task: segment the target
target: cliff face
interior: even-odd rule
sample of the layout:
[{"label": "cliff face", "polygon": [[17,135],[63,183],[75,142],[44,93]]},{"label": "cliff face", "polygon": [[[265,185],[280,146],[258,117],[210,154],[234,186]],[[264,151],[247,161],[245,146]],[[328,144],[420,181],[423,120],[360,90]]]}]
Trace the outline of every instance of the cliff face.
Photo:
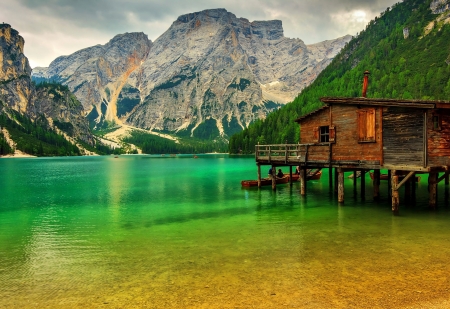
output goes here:
[{"label": "cliff face", "polygon": [[152,45],[145,34],[141,33],[127,33],[116,36],[105,45],[98,45],[81,50],[71,55],[59,57],[52,62],[48,68],[36,68],[33,73],[33,77],[57,81],[65,85],[69,86],[70,90],[80,99],[85,110],[92,116],[94,121],[99,122],[105,120],[119,122],[118,116],[117,103],[119,95],[122,91],[131,72],[138,68],[147,55]]},{"label": "cliff face", "polygon": [[90,144],[93,144],[93,138],[90,132],[88,122],[84,116],[84,111],[79,101],[66,89],[54,90],[57,88],[50,86],[40,87],[36,88],[31,82],[31,69],[29,65],[28,60],[24,54],[24,40],[16,30],[12,29],[10,25],[2,24],[0,27],[0,100],[6,104],[0,112],[8,113],[8,109],[12,109],[25,114],[33,119],[43,114],[50,122],[67,123],[72,127],[71,131],[68,135],[74,138],[79,138]]},{"label": "cliff face", "polygon": [[307,46],[302,40],[285,38],[281,21],[248,21],[222,9],[214,9],[180,16],[153,44],[142,34],[126,34],[117,36],[103,47],[99,45],[59,58],[52,62],[49,68],[37,68],[33,76],[57,80],[69,86],[90,113],[88,117],[100,124],[104,120],[120,122],[142,128],[195,135],[195,129],[213,124],[222,135],[228,136],[247,127],[253,120],[265,118],[268,113],[291,100],[305,87],[310,84],[346,43],[350,40],[350,36]]},{"label": "cliff face", "polygon": [[0,24],[0,99],[6,103],[10,107],[18,111],[25,112],[27,110],[32,93],[31,80],[31,69],[27,59],[23,53],[24,47],[24,40],[16,30],[12,29],[10,25],[6,24]]},{"label": "cliff face", "polygon": [[213,120],[221,133],[229,136],[236,131],[246,127],[254,120],[263,118],[278,105],[273,103],[286,103],[293,99],[305,86],[309,85],[350,38],[350,36],[333,41],[307,46],[303,41],[284,37],[281,20],[250,22],[222,9],[216,9],[180,16],[164,34],[155,41],[153,47],[141,68],[130,76],[130,84],[141,91],[142,104],[138,105],[126,119],[129,124],[143,128],[173,131],[187,130],[191,133],[208,120]]}]

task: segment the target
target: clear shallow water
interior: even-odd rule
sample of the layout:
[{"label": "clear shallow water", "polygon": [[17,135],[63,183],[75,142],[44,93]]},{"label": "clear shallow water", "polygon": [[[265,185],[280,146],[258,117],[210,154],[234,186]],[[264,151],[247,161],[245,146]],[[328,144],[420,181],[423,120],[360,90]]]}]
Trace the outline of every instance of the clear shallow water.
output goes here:
[{"label": "clear shallow water", "polygon": [[346,180],[345,206],[337,206],[335,197],[328,192],[328,178],[325,172],[321,181],[309,182],[306,198],[299,196],[299,185],[279,185],[275,193],[269,187],[261,189],[241,189],[239,180],[256,178],[256,166],[253,157],[229,157],[225,155],[205,155],[195,159],[190,156],[169,157],[145,156],[11,159],[0,159],[0,308],[253,308],[420,308],[427,306],[447,308],[444,302],[450,297],[450,212],[443,202],[445,186],[440,184],[440,209],[434,212],[427,210],[426,178],[418,184],[418,200],[416,205],[407,205],[401,200],[399,217],[392,216],[384,182],[382,185],[382,202],[372,203],[370,179],[367,175],[366,201],[353,196],[352,180]]}]

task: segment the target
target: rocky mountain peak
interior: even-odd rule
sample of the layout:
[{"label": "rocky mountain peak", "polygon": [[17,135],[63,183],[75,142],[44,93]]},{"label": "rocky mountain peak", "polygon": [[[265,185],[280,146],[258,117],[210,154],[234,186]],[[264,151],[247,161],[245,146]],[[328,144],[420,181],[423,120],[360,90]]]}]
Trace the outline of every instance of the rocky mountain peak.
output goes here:
[{"label": "rocky mountain peak", "polygon": [[225,18],[236,19],[236,16],[225,9],[223,8],[219,8],[217,9],[213,9],[205,10],[197,12],[185,14],[178,17],[175,23],[189,23],[192,21],[202,21],[217,22],[220,20]]},{"label": "rocky mountain peak", "polygon": [[15,29],[11,28],[11,25],[3,23],[4,24],[0,24],[0,80],[4,81],[11,80],[23,75],[31,75],[31,68],[27,59],[24,55],[24,40]]},{"label": "rocky mountain peak", "polygon": [[[290,101],[322,71],[350,38],[346,37],[309,46],[305,45],[302,40],[285,38],[281,20],[251,21],[244,18],[238,18],[227,10],[219,8],[181,15],[172,24],[168,30],[151,43],[143,33],[117,35],[107,44],[92,47],[55,60],[46,72],[48,77],[56,76],[75,93],[87,111],[89,120],[97,122],[97,128],[112,121],[145,129],[176,133],[185,136],[208,137],[221,136],[228,137],[244,128],[257,119],[265,118],[269,112]],[[45,69],[39,68],[35,76],[45,75]]]}]

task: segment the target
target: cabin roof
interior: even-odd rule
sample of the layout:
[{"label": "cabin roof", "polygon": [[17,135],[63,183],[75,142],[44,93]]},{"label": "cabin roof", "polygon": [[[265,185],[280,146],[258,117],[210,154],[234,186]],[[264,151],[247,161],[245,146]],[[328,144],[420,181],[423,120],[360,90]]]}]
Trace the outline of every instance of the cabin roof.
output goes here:
[{"label": "cabin roof", "polygon": [[302,116],[295,120],[295,122],[299,122],[306,118],[307,118],[325,109],[327,109],[330,107],[327,105],[325,105],[309,113]]},{"label": "cabin roof", "polygon": [[389,107],[393,106],[398,107],[403,107],[424,109],[445,108],[450,109],[450,102],[448,101],[417,100],[403,100],[395,99],[373,98],[358,97],[356,98],[334,97],[324,97],[319,100],[327,104],[340,104],[355,105],[378,106]]},{"label": "cabin roof", "polygon": [[294,121],[299,123],[306,118],[308,118],[320,111],[327,108],[331,105],[335,104],[350,105],[370,106],[391,107],[402,107],[422,109],[450,109],[450,102],[446,101],[418,100],[407,100],[391,99],[377,98],[353,97],[349,98],[343,97],[323,97],[319,100],[326,104],[320,108],[310,113],[303,115]]}]

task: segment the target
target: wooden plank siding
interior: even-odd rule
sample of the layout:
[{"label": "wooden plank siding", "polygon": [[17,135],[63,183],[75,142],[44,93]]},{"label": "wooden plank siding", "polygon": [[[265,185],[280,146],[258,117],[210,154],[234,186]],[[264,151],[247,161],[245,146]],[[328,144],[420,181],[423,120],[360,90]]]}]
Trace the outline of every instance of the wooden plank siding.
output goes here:
[{"label": "wooden plank siding", "polygon": [[373,125],[373,123],[361,121],[359,121],[358,115],[363,111],[368,111],[369,109],[352,105],[334,105],[331,107],[333,116],[332,123],[335,127],[336,133],[336,141],[332,148],[332,156],[333,160],[353,161],[363,160],[372,161],[382,161],[381,116],[381,108],[375,108],[375,132],[371,131],[369,135],[375,135],[374,139],[370,141],[362,139],[360,140],[360,126]]},{"label": "wooden plank siding", "polygon": [[420,109],[409,109],[398,107],[386,107],[383,111],[383,150],[384,156],[383,163],[389,165],[397,165],[424,166],[424,110]]},{"label": "wooden plank siding", "polygon": [[[427,132],[428,138],[427,142],[428,154],[428,162],[430,166],[450,166],[450,110],[445,110],[439,109],[435,111],[427,113]],[[440,118],[440,126],[438,129],[434,129],[433,116],[438,115]]]},{"label": "wooden plank siding", "polygon": [[[313,117],[307,118],[302,121],[300,133],[300,144],[315,144],[319,142],[317,134],[317,129],[321,126],[328,126],[330,122],[329,121],[329,108],[325,108],[317,112]],[[309,149],[308,154],[308,160],[313,161],[329,161],[329,147],[324,147],[316,146]]]}]

